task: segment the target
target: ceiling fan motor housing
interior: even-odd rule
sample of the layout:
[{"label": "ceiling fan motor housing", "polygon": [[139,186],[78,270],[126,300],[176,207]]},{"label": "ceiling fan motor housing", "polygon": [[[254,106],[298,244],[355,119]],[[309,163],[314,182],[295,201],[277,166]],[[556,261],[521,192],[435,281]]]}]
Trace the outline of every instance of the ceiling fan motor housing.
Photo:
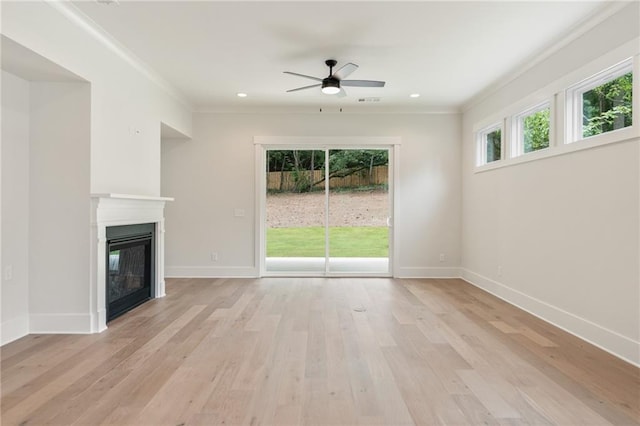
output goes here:
[{"label": "ceiling fan motor housing", "polygon": [[329,76],[322,81],[322,92],[326,94],[337,94],[340,90],[340,80],[333,76],[333,68],[337,63],[337,61],[333,59],[329,59],[324,62],[330,69]]},{"label": "ceiling fan motor housing", "polygon": [[337,93],[340,89],[340,82],[341,81],[336,78],[332,77],[328,77],[322,80],[322,91],[325,93]]}]

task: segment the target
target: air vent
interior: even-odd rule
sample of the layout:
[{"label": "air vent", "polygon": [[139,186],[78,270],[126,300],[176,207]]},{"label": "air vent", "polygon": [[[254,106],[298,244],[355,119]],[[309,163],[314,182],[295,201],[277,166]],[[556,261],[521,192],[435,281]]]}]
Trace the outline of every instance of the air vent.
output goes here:
[{"label": "air vent", "polygon": [[365,98],[358,98],[358,102],[370,103],[375,102],[380,102],[381,98],[377,97],[369,97]]}]

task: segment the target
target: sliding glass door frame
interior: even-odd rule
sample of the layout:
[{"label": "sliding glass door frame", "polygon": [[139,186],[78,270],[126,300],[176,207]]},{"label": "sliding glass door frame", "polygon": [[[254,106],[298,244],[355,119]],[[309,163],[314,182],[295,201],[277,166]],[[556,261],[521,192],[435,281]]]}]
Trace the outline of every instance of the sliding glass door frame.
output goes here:
[{"label": "sliding glass door frame", "polygon": [[[398,182],[398,172],[400,137],[254,137],[256,170],[256,220],[255,224],[256,234],[255,254],[256,264],[260,276],[386,276],[393,276],[393,272],[397,270],[397,237],[394,225],[394,221],[397,202],[394,189]],[[389,252],[388,251],[389,264],[388,271],[384,273],[354,272],[332,272],[328,266],[329,256],[329,180],[325,179],[325,206],[325,262],[324,273],[312,272],[289,272],[267,271],[266,264],[266,192],[267,185],[266,178],[266,158],[268,150],[312,150],[323,150],[325,157],[325,166],[329,164],[329,150],[340,149],[388,149],[389,156],[388,187],[389,207],[388,230]]]}]

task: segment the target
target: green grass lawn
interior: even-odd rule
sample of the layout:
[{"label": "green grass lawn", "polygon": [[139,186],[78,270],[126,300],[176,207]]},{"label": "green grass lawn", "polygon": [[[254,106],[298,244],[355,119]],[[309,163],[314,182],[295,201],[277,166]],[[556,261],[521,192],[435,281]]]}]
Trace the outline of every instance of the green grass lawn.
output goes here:
[{"label": "green grass lawn", "polygon": [[[329,227],[330,243],[330,257],[388,257],[388,227]],[[324,246],[325,242],[324,233],[324,227],[306,227],[302,228],[267,228],[267,257],[325,257]]]}]

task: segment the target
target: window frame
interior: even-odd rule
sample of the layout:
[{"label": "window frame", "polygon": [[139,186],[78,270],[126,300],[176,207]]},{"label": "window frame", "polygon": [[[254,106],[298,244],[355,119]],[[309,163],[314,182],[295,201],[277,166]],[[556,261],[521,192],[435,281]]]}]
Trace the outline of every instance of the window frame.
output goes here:
[{"label": "window frame", "polygon": [[[512,130],[511,157],[512,158],[547,150],[554,145],[554,118],[555,112],[552,100],[548,99],[536,104],[512,116]],[[548,147],[528,152],[524,152],[524,119],[529,116],[537,113],[546,109],[549,109],[549,143]]]},{"label": "window frame", "polygon": [[[504,120],[498,122],[494,122],[493,124],[484,127],[476,132],[477,136],[477,145],[476,152],[477,150],[476,166],[479,167],[496,163],[505,159],[505,129]],[[492,161],[487,161],[487,136],[500,129],[500,158]]]},{"label": "window frame", "polygon": [[[512,103],[507,103],[496,111],[474,120],[469,138],[474,150],[472,156],[474,164],[474,173],[482,173],[557,156],[561,156],[584,150],[588,150],[611,144],[623,143],[640,138],[640,48],[640,37],[636,37],[543,86],[524,95],[519,92],[510,97]],[[573,120],[573,109],[570,101],[569,90],[579,88],[581,83],[586,83],[595,76],[605,76],[606,72],[614,70],[617,65],[624,67],[624,64],[631,64],[631,68],[621,70],[625,72],[631,71],[634,77],[632,85],[632,125],[623,128],[576,140],[571,139],[574,132],[570,127]],[[532,105],[537,105],[548,99],[551,103],[550,121],[550,148],[530,152],[526,155],[514,156],[512,151],[514,135],[513,117]],[[487,155],[480,148],[478,135],[480,131],[493,127],[488,125],[500,122],[504,123],[503,131],[502,160],[485,164],[481,159],[482,155]],[[582,133],[582,117],[580,116],[578,131]],[[468,104],[465,110],[473,108],[476,104]],[[590,89],[584,86],[585,91]]]},{"label": "window frame", "polygon": [[[608,83],[628,73],[635,74],[634,70],[633,57],[629,57],[623,61],[609,67],[567,88],[565,92],[566,102],[565,125],[566,131],[565,140],[565,144],[569,144],[600,137],[634,127],[636,114],[632,111],[632,125],[595,135],[583,137],[583,119],[582,115],[583,107],[583,94],[591,90]],[[635,81],[632,86],[632,95],[635,99],[633,88],[636,86]],[[633,108],[634,102],[631,103]]]}]

